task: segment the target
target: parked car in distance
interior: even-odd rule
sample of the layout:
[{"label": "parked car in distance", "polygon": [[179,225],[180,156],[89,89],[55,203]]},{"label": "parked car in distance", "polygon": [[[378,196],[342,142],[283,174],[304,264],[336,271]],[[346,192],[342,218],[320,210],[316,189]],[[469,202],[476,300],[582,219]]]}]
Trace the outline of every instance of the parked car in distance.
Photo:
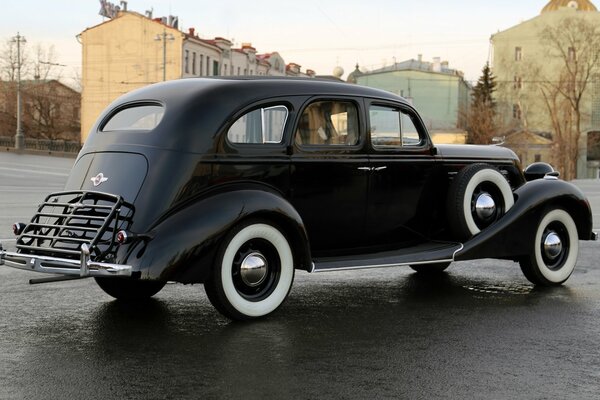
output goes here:
[{"label": "parked car in distance", "polygon": [[526,278],[536,285],[555,286],[567,281],[576,264],[579,240],[595,240],[589,203],[578,188],[561,180],[548,164],[536,163],[523,172],[517,156],[507,148],[492,146],[434,145],[417,111],[400,96],[366,87],[317,79],[187,79],[152,85],[125,95],[113,102],[99,117],[77,159],[63,192],[49,194],[29,223],[14,224],[17,252],[0,251],[0,262],[6,266],[60,275],[40,281],[92,276],[106,293],[118,299],[139,299],[153,296],[168,282],[203,283],[208,297],[217,310],[231,319],[245,320],[267,316],[282,304],[290,291],[296,270],[315,272],[378,267],[409,266],[419,273],[440,273],[453,261],[492,258],[518,261]]}]

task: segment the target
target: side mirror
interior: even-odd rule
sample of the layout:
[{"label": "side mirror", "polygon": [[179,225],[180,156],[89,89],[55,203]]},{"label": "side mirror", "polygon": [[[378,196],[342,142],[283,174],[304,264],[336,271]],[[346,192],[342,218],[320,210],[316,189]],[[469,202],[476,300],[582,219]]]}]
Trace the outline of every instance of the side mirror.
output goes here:
[{"label": "side mirror", "polygon": [[547,176],[551,179],[558,179],[560,173],[553,168],[550,164],[542,162],[537,162],[529,165],[524,171],[524,176],[527,181],[531,181],[544,178]]}]

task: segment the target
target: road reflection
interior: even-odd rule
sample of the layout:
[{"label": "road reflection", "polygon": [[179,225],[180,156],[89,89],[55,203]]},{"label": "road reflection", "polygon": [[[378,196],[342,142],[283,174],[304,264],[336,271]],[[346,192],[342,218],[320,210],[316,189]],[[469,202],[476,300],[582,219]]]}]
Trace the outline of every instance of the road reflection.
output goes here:
[{"label": "road reflection", "polygon": [[[508,325],[519,331],[525,314],[534,319],[531,309],[547,307],[565,324],[579,325],[571,310],[582,306],[569,286],[540,291],[526,284],[500,284],[492,279],[465,278],[451,273],[430,277],[409,273],[371,274],[363,280],[333,275],[317,281],[308,277],[301,278],[282,310],[268,319],[250,323],[233,323],[219,316],[202,296],[190,301],[181,292],[190,288],[174,286],[162,297],[139,303],[101,302],[88,314],[75,314],[37,321],[33,331],[52,333],[33,337],[27,352],[27,376],[36,376],[36,384],[23,386],[22,397],[36,397],[40,393],[67,398],[173,398],[196,397],[200,392],[204,398],[321,398],[364,397],[374,390],[383,390],[384,397],[408,395],[429,385],[441,384],[455,368],[487,368],[490,356],[487,351],[498,340],[503,341],[505,350],[510,351],[523,338],[502,334]],[[538,321],[543,329],[548,329],[548,322]],[[432,376],[443,380],[434,383]]]}]

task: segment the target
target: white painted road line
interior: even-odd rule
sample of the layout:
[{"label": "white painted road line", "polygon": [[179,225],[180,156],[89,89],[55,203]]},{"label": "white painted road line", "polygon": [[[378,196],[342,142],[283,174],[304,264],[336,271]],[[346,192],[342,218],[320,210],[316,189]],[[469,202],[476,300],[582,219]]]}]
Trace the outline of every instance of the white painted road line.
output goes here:
[{"label": "white painted road line", "polygon": [[25,172],[34,174],[49,175],[55,176],[66,177],[70,174],[66,173],[60,173],[47,171],[37,170],[20,169],[16,168],[12,168],[0,167],[0,171],[5,171],[18,172],[22,173]]}]

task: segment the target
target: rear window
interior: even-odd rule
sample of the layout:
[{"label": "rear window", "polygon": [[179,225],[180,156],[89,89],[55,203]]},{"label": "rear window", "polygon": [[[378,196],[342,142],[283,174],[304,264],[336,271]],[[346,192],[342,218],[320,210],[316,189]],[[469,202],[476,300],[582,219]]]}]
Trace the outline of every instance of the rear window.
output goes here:
[{"label": "rear window", "polygon": [[159,124],[163,117],[164,113],[164,107],[157,104],[145,104],[133,106],[120,110],[111,117],[104,125],[101,129],[102,132],[119,131],[151,131]]}]

